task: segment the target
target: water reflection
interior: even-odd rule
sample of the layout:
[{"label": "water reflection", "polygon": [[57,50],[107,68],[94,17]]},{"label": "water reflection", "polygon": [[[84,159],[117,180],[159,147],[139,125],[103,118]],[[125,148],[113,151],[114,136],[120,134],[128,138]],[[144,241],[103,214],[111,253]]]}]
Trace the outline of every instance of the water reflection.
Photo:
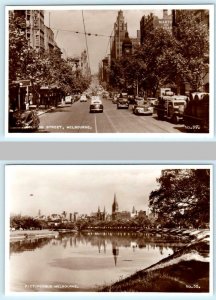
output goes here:
[{"label": "water reflection", "polygon": [[115,267],[117,264],[117,259],[119,255],[120,248],[132,248],[132,251],[135,252],[137,248],[150,250],[151,249],[159,249],[160,256],[164,254],[164,250],[171,249],[174,251],[180,247],[185,244],[185,240],[183,244],[178,237],[173,237],[173,236],[169,238],[158,235],[144,234],[124,232],[83,232],[79,233],[61,233],[55,238],[52,237],[32,239],[27,239],[20,241],[14,241],[10,243],[10,254],[15,253],[20,253],[26,251],[33,251],[37,249],[41,249],[49,244],[54,247],[58,247],[60,246],[65,249],[69,247],[72,248],[78,248],[82,245],[89,245],[94,248],[97,248],[98,254],[106,254],[107,246],[111,246]]},{"label": "water reflection", "polygon": [[[32,239],[27,239],[20,241],[11,241],[10,246],[10,286],[13,291],[21,290],[25,290],[25,285],[30,286],[34,284],[42,286],[46,285],[65,284],[79,287],[79,291],[90,290],[96,286],[117,281],[122,276],[128,276],[134,273],[138,270],[146,268],[173,253],[173,251],[183,246],[186,241],[182,242],[179,238],[165,236],[124,232],[80,232],[78,233],[60,233],[56,238],[52,237]],[[45,287],[39,290],[44,291]]]},{"label": "water reflection", "polygon": [[[21,253],[25,251],[34,251],[34,250],[43,248],[45,246],[50,243],[50,238],[39,238],[37,239],[28,239],[16,241],[11,242],[10,245],[10,254],[15,253]],[[53,243],[56,241],[52,240],[52,244]]]},{"label": "water reflection", "polygon": [[117,241],[113,241],[112,244],[112,252],[114,257],[115,267],[117,264],[117,258],[119,254],[119,248],[117,244]]}]

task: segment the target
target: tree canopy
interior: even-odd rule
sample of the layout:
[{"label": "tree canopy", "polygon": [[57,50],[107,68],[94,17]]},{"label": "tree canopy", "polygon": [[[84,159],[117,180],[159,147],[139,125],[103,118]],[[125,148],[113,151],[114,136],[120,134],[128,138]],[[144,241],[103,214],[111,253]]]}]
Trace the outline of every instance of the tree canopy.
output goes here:
[{"label": "tree canopy", "polygon": [[194,227],[205,226],[209,223],[210,209],[210,171],[207,169],[167,169],[162,171],[161,176],[156,181],[160,184],[159,188],[151,192],[149,199],[149,205],[152,211],[158,215],[158,220],[162,225],[185,226],[192,226]]},{"label": "tree canopy", "polygon": [[80,70],[74,70],[68,60],[62,58],[60,50],[57,48],[47,51],[42,51],[34,49],[30,46],[26,36],[26,24],[25,17],[21,14],[11,13],[9,16],[9,84],[14,81],[26,79],[30,80],[36,89],[42,86],[58,86],[65,94],[74,92],[72,90],[77,90],[84,91],[88,86],[90,82],[90,77],[82,74]]},{"label": "tree canopy", "polygon": [[181,83],[189,83],[192,91],[198,91],[203,83],[203,79],[209,70],[208,60],[209,52],[209,34],[208,25],[204,22],[199,21],[193,11],[187,10],[182,10],[180,19],[175,33],[171,33],[162,28],[155,28],[147,33],[143,45],[135,48],[133,53],[130,57],[126,56],[112,61],[110,68],[110,86],[121,89],[128,85],[136,85],[135,80],[139,83],[140,90],[145,90],[154,96],[158,88],[165,85],[177,86]]}]

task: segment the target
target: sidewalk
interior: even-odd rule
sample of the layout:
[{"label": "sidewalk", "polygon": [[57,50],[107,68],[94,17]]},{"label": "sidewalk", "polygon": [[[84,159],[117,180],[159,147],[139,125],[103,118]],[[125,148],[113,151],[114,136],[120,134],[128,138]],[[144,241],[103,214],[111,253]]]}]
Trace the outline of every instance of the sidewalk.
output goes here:
[{"label": "sidewalk", "polygon": [[63,106],[62,102],[61,104],[60,102],[57,106],[57,107],[53,106],[48,107],[50,108],[45,108],[45,105],[40,105],[38,109],[36,105],[31,105],[29,106],[29,110],[34,110],[36,111],[38,116],[39,116],[48,112],[54,110],[58,107],[64,107]]}]

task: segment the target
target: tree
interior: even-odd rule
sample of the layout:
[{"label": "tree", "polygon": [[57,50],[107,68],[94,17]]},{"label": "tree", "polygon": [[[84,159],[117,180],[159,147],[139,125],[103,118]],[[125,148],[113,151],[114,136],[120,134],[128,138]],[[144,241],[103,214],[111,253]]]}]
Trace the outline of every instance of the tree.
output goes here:
[{"label": "tree", "polygon": [[209,223],[210,197],[210,171],[206,169],[167,169],[162,171],[161,176],[156,180],[160,184],[159,188],[151,192],[149,199],[149,204],[152,211],[158,215],[158,219],[163,225],[171,224],[177,226],[195,226],[193,227],[203,226]]},{"label": "tree", "polygon": [[[181,10],[180,15],[180,19],[177,25],[176,33],[176,37],[178,42],[178,53],[181,53],[183,66],[182,73],[182,80],[189,82],[195,92],[202,86],[204,76],[209,72],[209,32],[208,23],[204,22],[198,18],[194,11],[186,10]],[[208,11],[203,11],[206,12],[208,15]]]}]

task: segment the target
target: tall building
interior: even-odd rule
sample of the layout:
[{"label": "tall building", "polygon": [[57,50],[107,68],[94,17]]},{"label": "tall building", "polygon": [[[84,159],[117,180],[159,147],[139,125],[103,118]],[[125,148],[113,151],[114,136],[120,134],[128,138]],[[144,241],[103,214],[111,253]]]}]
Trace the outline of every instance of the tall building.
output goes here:
[{"label": "tall building", "polygon": [[127,24],[124,19],[123,12],[121,9],[119,12],[118,10],[118,15],[115,23],[114,24],[114,31],[113,29],[114,35],[111,41],[111,60],[120,58],[122,55],[122,43],[125,37],[125,33],[127,32]]},{"label": "tall building", "polygon": [[105,57],[102,61],[102,67],[101,78],[102,82],[108,82],[108,73],[109,61],[108,57]]},{"label": "tall building", "polygon": [[45,47],[44,38],[44,11],[42,10],[27,10],[25,11],[26,19],[26,36],[31,47],[37,50],[44,51]]},{"label": "tall building", "polygon": [[122,54],[123,56],[127,56],[132,54],[132,42],[130,38],[129,37],[128,32],[126,32],[125,35],[125,37],[123,41],[122,42]]},{"label": "tall building", "polygon": [[53,29],[51,29],[45,25],[44,26],[44,46],[46,51],[50,52],[55,48],[56,44],[54,38],[54,34],[52,30]]},{"label": "tall building", "polygon": [[81,53],[80,62],[80,66],[81,72],[83,76],[90,76],[90,69],[88,60],[87,51],[85,50]]}]

